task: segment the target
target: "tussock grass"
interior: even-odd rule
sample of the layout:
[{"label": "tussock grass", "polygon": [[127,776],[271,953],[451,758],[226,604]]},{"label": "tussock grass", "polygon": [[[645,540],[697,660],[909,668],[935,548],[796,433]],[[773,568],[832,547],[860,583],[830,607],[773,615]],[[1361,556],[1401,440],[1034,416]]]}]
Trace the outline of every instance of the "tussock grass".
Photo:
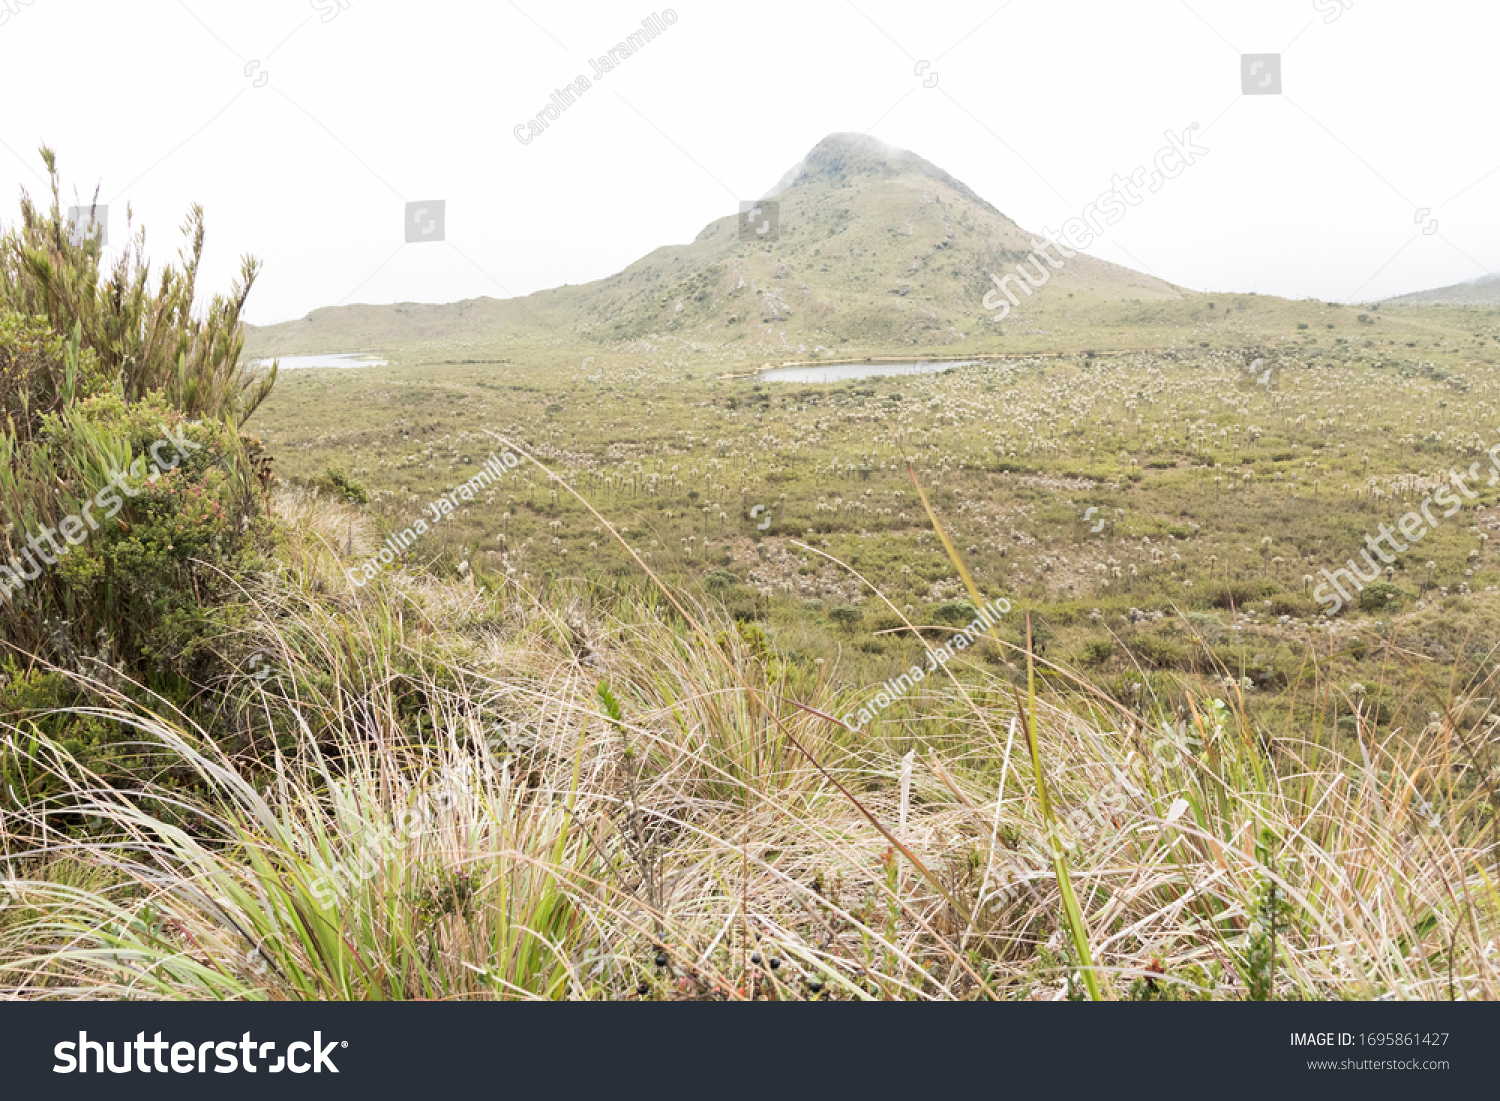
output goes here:
[{"label": "tussock grass", "polygon": [[[11,998],[627,998],[1052,998],[1085,996],[1092,978],[1102,998],[1491,998],[1500,992],[1500,896],[1482,786],[1449,782],[1469,758],[1439,731],[1420,744],[1359,731],[1357,758],[1288,732],[1267,742],[1235,700],[1191,696],[1185,716],[1147,699],[1130,710],[1103,697],[1051,688],[1022,703],[984,662],[956,660],[957,680],[924,686],[921,718],[878,721],[858,735],[833,720],[850,702],[837,667],[801,680],[758,632],[677,595],[702,632],[655,601],[558,583],[545,593],[419,579],[398,570],[357,591],[335,569],[346,518],[331,509],[290,552],[300,564],[245,595],[255,610],[255,647],[275,656],[275,676],[224,685],[224,729],[199,730],[166,707],[144,708],[95,684],[100,709],[170,760],[178,782],[142,792],[114,791],[13,719],[4,726],[6,757],[67,780],[56,801],[88,824],[65,832],[43,804],[6,815],[7,906],[0,914],[0,983]],[[1075,894],[1078,922],[1070,927],[1063,893]]]}]

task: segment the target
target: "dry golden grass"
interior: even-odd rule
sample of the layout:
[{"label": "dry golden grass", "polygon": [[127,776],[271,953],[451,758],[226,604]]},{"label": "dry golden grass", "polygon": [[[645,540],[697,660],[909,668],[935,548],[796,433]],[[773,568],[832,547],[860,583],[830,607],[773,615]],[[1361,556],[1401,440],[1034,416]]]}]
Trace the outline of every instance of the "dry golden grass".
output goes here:
[{"label": "dry golden grass", "polygon": [[[1181,718],[1044,696],[1034,711],[1056,825],[1048,829],[1012,688],[978,666],[925,695],[923,720],[877,723],[860,735],[822,717],[848,710],[834,669],[811,679],[769,650],[755,632],[690,607],[706,638],[661,604],[623,600],[609,610],[584,588],[533,594],[440,584],[394,571],[356,591],[312,534],[287,550],[300,565],[257,591],[257,642],[277,656],[276,677],[227,687],[246,737],[239,742],[114,697],[115,714],[196,779],[140,797],[99,784],[53,747],[24,741],[24,723],[7,726],[10,750],[69,782],[65,801],[96,827],[63,833],[37,808],[8,821],[10,905],[0,915],[0,983],[21,998],[1053,998],[1083,995],[1086,986],[1067,933],[1049,834],[1065,851],[1102,997],[1493,998],[1500,990],[1500,903],[1482,785],[1450,780],[1481,767],[1436,731],[1422,749],[1361,739],[1360,761],[1290,735],[1268,740],[1244,724],[1236,702],[1199,701]],[[302,530],[341,538],[346,516],[297,500]]]}]

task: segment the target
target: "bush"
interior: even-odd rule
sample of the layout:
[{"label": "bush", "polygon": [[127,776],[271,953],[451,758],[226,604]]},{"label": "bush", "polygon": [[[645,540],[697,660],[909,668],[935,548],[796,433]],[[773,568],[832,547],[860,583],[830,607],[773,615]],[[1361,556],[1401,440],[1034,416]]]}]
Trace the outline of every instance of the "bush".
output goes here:
[{"label": "bush", "polygon": [[1271,598],[1271,613],[1278,616],[1285,615],[1301,618],[1312,618],[1319,614],[1323,606],[1309,596],[1299,594],[1279,593]]},{"label": "bush", "polygon": [[277,369],[263,372],[239,361],[244,342],[242,311],[260,267],[252,257],[243,259],[240,279],[226,296],[215,296],[205,311],[196,304],[196,281],[205,239],[202,207],[193,206],[183,228],[191,243],[181,269],[169,264],[153,275],[144,257],[144,230],[126,243],[112,271],[100,273],[101,246],[96,239],[72,245],[60,202],[60,185],[53,151],[43,146],[41,156],[50,176],[52,199],[50,210],[42,212],[22,193],[20,223],[0,240],[0,311],[42,318],[57,332],[69,334],[97,356],[102,375],[117,381],[126,400],[134,402],[156,392],[187,415],[231,420],[242,425],[273,387]]},{"label": "bush", "polygon": [[1188,653],[1185,647],[1178,641],[1163,635],[1153,634],[1139,634],[1129,639],[1126,644],[1131,654],[1141,663],[1154,668],[1164,669],[1182,666],[1187,663]]},{"label": "bush", "polygon": [[1225,626],[1218,616],[1211,613],[1187,612],[1186,617],[1193,629],[1208,643],[1213,643],[1219,641],[1225,633]]},{"label": "bush", "polygon": [[[201,208],[194,207],[184,228],[190,239],[181,270],[169,265],[152,276],[143,257],[144,231],[125,246],[111,273],[101,273],[98,239],[73,244],[61,210],[54,154],[41,150],[52,184],[52,208],[41,212],[23,193],[20,223],[0,239],[0,522],[8,533],[0,558],[0,635],[19,653],[95,676],[124,672],[179,699],[209,665],[210,625],[224,621],[235,574],[249,567],[256,509],[257,455],[234,430],[268,394],[276,376],[240,363],[244,337],[241,314],[258,266],[246,258],[240,283],[199,310],[195,282],[205,238]],[[345,497],[364,500],[364,488],[340,478]],[[269,485],[268,457],[261,455],[259,472]]]},{"label": "bush", "polygon": [[1262,596],[1262,586],[1258,584],[1236,582],[1217,585],[1209,593],[1209,601],[1212,606],[1225,609],[1242,609]]},{"label": "bush", "polygon": [[1089,639],[1084,643],[1080,659],[1081,663],[1085,668],[1096,669],[1106,664],[1114,653],[1114,643],[1112,639]]},{"label": "bush", "polygon": [[71,341],[54,332],[42,318],[0,313],[0,418],[21,442],[32,440],[45,414],[57,412],[69,403],[110,390],[110,380],[93,349],[81,347],[81,328],[75,324]]},{"label": "bush", "polygon": [[311,481],[311,486],[321,492],[326,492],[338,500],[350,503],[367,504],[369,500],[368,492],[362,484],[351,479],[340,468],[328,467],[324,473]]},{"label": "bush", "polygon": [[851,630],[864,619],[864,611],[856,606],[848,605],[841,605],[832,609],[829,614],[831,619],[841,627]]},{"label": "bush", "polygon": [[1397,609],[1411,595],[1391,582],[1377,581],[1364,587],[1357,599],[1357,603],[1361,610],[1369,612],[1380,612]]},{"label": "bush", "polygon": [[931,613],[934,621],[955,626],[965,626],[979,616],[977,610],[970,603],[963,601],[952,601],[935,606]]},{"label": "bush", "polygon": [[229,577],[248,568],[255,499],[253,480],[234,431],[219,422],[189,424],[158,398],[127,406],[117,394],[105,394],[44,417],[35,439],[27,446],[0,432],[0,517],[15,533],[0,582],[11,590],[0,596],[0,633],[21,650],[71,669],[81,654],[93,654],[134,676],[192,678],[204,659],[206,626],[219,617],[230,592]]}]

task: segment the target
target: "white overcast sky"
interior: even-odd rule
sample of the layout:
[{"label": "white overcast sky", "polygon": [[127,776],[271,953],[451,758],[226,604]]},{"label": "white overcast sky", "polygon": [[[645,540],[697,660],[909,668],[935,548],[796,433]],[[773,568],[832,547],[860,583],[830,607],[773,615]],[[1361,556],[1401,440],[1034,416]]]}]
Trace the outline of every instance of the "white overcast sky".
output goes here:
[{"label": "white overcast sky", "polygon": [[[1210,154],[1145,199],[1088,251],[1192,288],[1361,301],[1475,278],[1500,268],[1500,151],[1495,52],[1500,39],[1500,3],[1481,0],[1005,0],[992,3],[892,0],[672,0],[677,23],[602,78],[528,146],[512,133],[562,86],[664,5],[657,3],[434,0],[0,0],[0,226],[17,218],[19,188],[45,193],[37,145],[56,148],[65,186],[111,203],[111,244],[120,243],[128,201],[155,257],[173,256],[189,204],[206,207],[209,238],[201,287],[225,290],[247,251],[265,262],[248,317],[259,325],[295,318],[318,306],[510,296],[605,277],[660,245],[691,241],[706,223],[761,195],[820,139],[835,131],[867,132],[945,168],[1027,229],[1059,225],[1190,124]],[[445,200],[446,242],[403,245],[406,201]],[[1283,95],[1241,95],[1240,54],[1282,53]]]}]

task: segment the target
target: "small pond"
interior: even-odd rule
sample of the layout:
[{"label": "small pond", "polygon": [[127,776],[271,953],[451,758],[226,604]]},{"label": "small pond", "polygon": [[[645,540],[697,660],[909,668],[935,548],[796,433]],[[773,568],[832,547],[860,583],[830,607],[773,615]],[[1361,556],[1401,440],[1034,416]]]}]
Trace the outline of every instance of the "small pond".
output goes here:
[{"label": "small pond", "polygon": [[937,361],[917,360],[905,362],[855,363],[824,366],[807,366],[783,367],[761,372],[754,376],[755,381],[824,383],[866,378],[937,373],[953,367],[969,366],[977,361]]},{"label": "small pond", "polygon": [[[354,368],[386,365],[388,360],[365,353],[340,353],[334,354],[287,356],[279,356],[280,370],[287,370],[317,368]],[[269,366],[273,359],[262,358],[254,361],[256,366]]]}]

